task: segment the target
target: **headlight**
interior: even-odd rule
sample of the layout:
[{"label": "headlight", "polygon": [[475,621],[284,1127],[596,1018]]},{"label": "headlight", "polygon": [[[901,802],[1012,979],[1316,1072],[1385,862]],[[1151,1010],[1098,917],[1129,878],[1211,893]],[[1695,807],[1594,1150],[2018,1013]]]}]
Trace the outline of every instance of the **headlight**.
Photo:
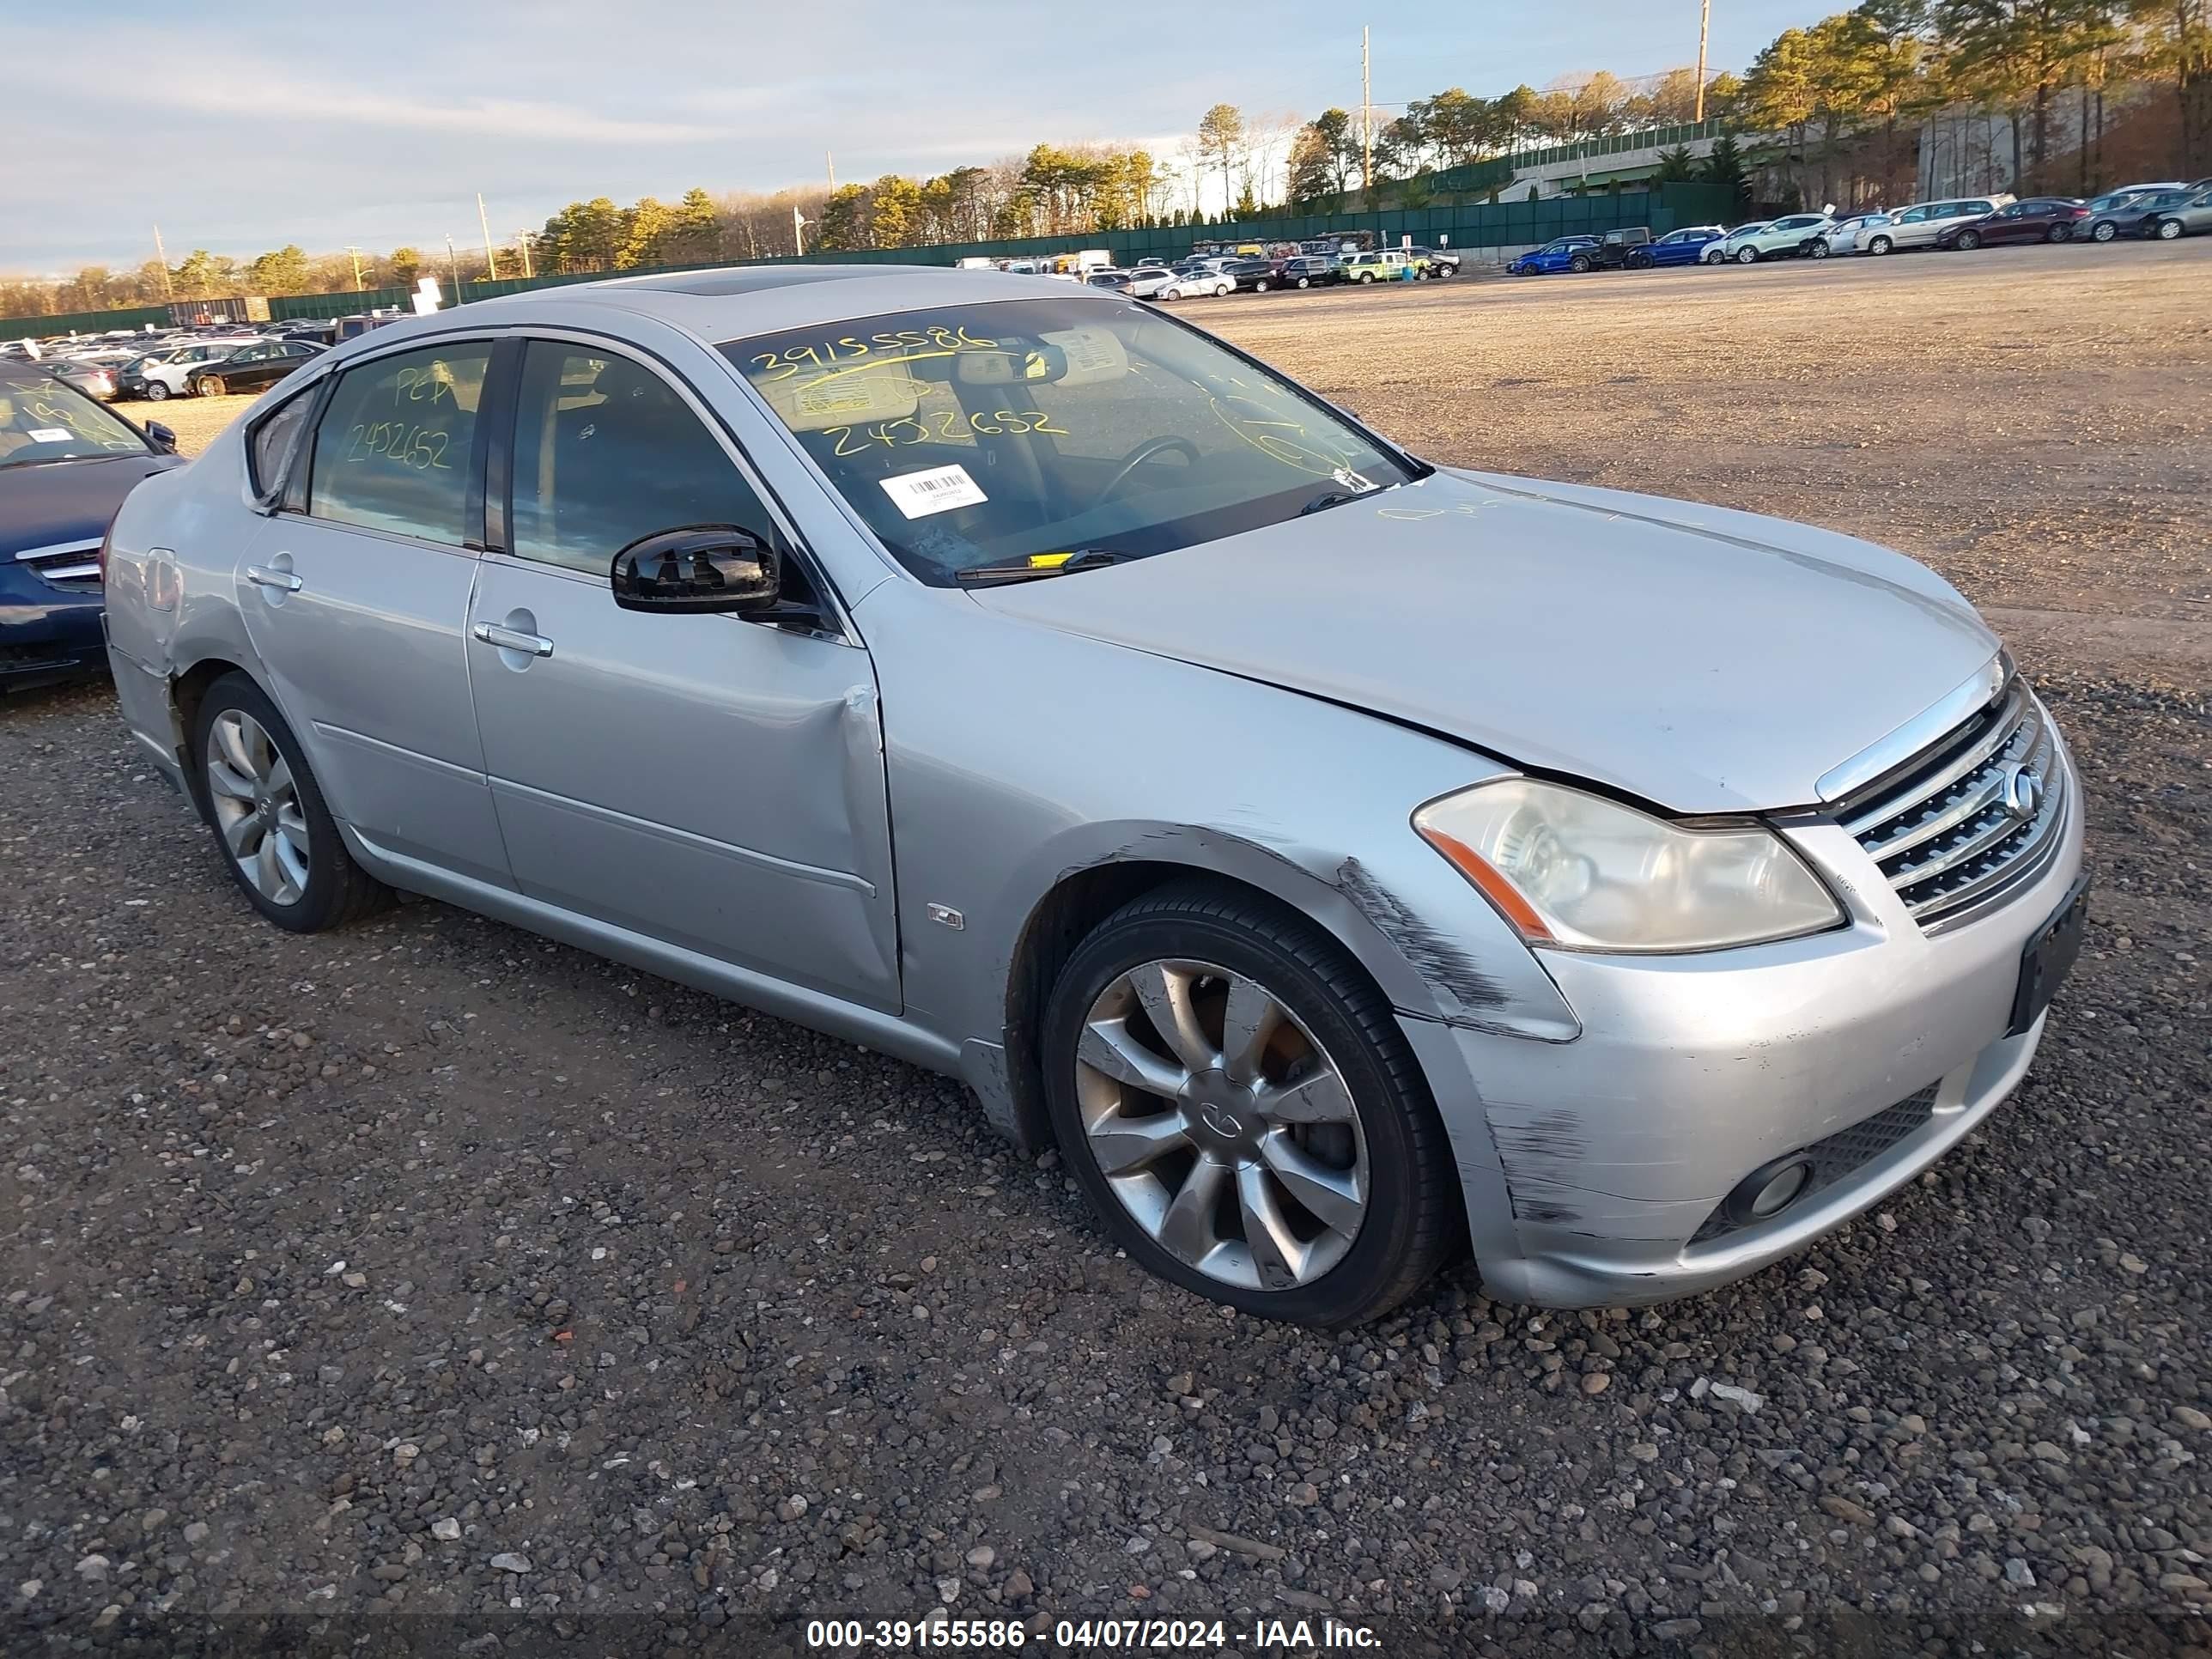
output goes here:
[{"label": "headlight", "polygon": [[1694,828],[1679,826],[1594,794],[1524,777],[1481,784],[1431,803],[1413,814],[1414,829],[1495,904],[1531,944],[1582,950],[1636,952],[1694,951],[1774,940],[1826,930],[1845,920],[1835,899],[1784,841],[1765,827],[1747,822]]}]

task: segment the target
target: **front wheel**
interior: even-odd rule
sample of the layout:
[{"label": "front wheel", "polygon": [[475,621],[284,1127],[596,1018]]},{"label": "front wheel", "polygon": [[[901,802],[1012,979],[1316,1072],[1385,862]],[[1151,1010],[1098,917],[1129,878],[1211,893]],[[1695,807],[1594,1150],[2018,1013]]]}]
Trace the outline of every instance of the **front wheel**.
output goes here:
[{"label": "front wheel", "polygon": [[1720,249],[1716,248],[1703,255],[1703,264],[1717,266],[1724,262],[1724,254]]},{"label": "front wheel", "polygon": [[2070,239],[2071,230],[2069,226],[2062,223],[2051,226],[2045,234],[2045,241],[2054,244],[2065,242]]},{"label": "front wheel", "polygon": [[1382,995],[1332,939],[1304,918],[1231,889],[1189,882],[1141,896],[1109,916],[1077,948],[1052,990],[1042,1032],[1046,1096],[1062,1155],[1109,1229],[1133,1258],[1158,1276],[1251,1314],[1325,1327],[1356,1323],[1383,1314],[1432,1275],[1459,1237],[1455,1167],[1426,1083]]},{"label": "front wheel", "polygon": [[218,377],[204,376],[198,380],[195,388],[196,395],[205,398],[222,396],[225,392],[224,384]]},{"label": "front wheel", "polygon": [[1301,276],[1296,280],[1296,286],[1301,289],[1308,289],[1311,284],[1310,277]]},{"label": "front wheel", "polygon": [[197,713],[192,752],[200,768],[198,788],[230,873],[255,908],[282,928],[301,933],[322,931],[369,914],[388,902],[391,894],[353,862],[295,737],[270,698],[245,674],[233,672],[210,686]]},{"label": "front wheel", "polygon": [[170,389],[165,382],[155,379],[149,379],[145,382],[144,395],[150,401],[164,401],[172,395]]},{"label": "front wheel", "polygon": [[2161,240],[2176,240],[2184,234],[2185,226],[2179,219],[2165,219],[2159,222],[2155,229],[2155,236]]},{"label": "front wheel", "polygon": [[1820,260],[1832,256],[1832,250],[1825,239],[1814,240],[1808,245],[1806,250],[1808,256]]},{"label": "front wheel", "polygon": [[1743,265],[1749,265],[1758,263],[1760,256],[1757,248],[1747,246],[1738,251],[1735,257],[1737,263]]},{"label": "front wheel", "polygon": [[1870,255],[1878,257],[1887,255],[1892,252],[1893,245],[1892,239],[1887,236],[1878,235],[1869,239],[1866,251]]},{"label": "front wheel", "polygon": [[2092,240],[2100,244],[2108,243],[2116,239],[2118,233],[2118,227],[2111,222],[2100,222],[2094,228],[2091,233]]},{"label": "front wheel", "polygon": [[1263,279],[1255,280],[1253,285],[1253,291],[1256,293],[1268,292],[1273,283],[1267,279]]},{"label": "front wheel", "polygon": [[1955,245],[1958,251],[1971,252],[1978,250],[1982,246],[1982,239],[1978,234],[1972,231],[1961,231],[1955,240]]},{"label": "front wheel", "polygon": [[1376,279],[1370,271],[1363,271],[1358,276],[1357,279],[1361,284],[1371,284]]}]

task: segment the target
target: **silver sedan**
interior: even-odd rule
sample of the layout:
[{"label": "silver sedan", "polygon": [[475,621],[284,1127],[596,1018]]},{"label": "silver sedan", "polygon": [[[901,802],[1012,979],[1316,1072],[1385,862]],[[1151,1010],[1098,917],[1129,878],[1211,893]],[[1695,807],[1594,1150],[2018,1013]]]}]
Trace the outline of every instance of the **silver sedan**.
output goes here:
[{"label": "silver sedan", "polygon": [[2027,1071],[2083,927],[2081,802],[2058,730],[1966,601],[1911,559],[1826,532],[1708,507],[1431,465],[1204,331],[1127,298],[987,272],[823,266],[679,274],[489,301],[375,331],[301,368],[184,470],[147,480],[121,509],[106,559],[111,659],[131,732],[204,817],[247,902],[299,933],[345,923],[404,889],[442,899],[963,1078],[992,1122],[1025,1147],[1056,1145],[1118,1242],[1165,1279],[1254,1313],[1329,1324],[1376,1316],[1464,1248],[1496,1296],[1567,1305],[1653,1301],[1719,1284],[1795,1251],[1904,1183],[1994,1112]]}]

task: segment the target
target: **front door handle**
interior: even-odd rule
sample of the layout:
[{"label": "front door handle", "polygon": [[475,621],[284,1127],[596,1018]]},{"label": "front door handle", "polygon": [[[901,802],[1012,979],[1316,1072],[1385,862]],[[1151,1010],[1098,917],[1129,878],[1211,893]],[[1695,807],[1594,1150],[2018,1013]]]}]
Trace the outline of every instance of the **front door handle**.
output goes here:
[{"label": "front door handle", "polygon": [[477,641],[506,650],[514,651],[541,658],[551,656],[555,642],[543,636],[479,621],[472,626],[472,635]]},{"label": "front door handle", "polygon": [[298,592],[303,586],[301,579],[290,571],[262,565],[251,565],[246,570],[247,580],[256,586],[279,589],[286,592]]}]

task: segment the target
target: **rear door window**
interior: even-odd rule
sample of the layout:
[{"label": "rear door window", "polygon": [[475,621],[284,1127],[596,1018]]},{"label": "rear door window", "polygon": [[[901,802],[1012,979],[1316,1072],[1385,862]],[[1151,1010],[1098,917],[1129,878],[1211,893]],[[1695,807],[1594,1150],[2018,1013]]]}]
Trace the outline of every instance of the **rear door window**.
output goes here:
[{"label": "rear door window", "polygon": [[430,347],[375,359],[342,375],[314,434],[307,511],[315,517],[460,547],[470,539],[467,507],[477,420],[491,349],[487,343],[470,342]]}]

